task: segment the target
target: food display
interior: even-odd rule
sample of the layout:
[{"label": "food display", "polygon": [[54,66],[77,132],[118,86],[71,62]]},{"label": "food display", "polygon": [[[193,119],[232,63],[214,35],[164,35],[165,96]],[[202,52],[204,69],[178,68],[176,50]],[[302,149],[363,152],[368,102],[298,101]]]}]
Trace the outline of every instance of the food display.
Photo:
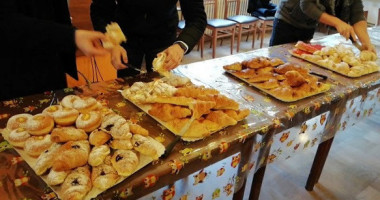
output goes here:
[{"label": "food display", "polygon": [[61,199],[91,199],[121,181],[152,161],[157,159],[165,152],[165,147],[150,136],[148,131],[139,125],[127,120],[101,104],[92,97],[81,97],[74,95],[68,95],[61,100],[61,105],[52,105],[43,110],[43,112],[35,115],[25,114],[14,115],[8,121],[3,133],[4,138],[13,145],[22,157],[47,184],[51,186]]},{"label": "food display", "polygon": [[379,71],[379,65],[376,63],[377,57],[375,53],[365,50],[360,52],[359,56],[355,55],[351,48],[345,46],[340,44],[333,47],[323,47],[319,45],[315,45],[307,44],[302,42],[298,42],[293,50],[290,51],[293,56],[301,58],[310,62],[331,70],[346,76],[351,77],[358,77],[375,72]]},{"label": "food display", "polygon": [[259,89],[284,102],[292,102],[327,91],[330,87],[329,85],[318,81],[317,77],[310,74],[309,70],[298,65],[289,63],[284,63],[281,59],[276,58],[257,57],[250,60],[239,62],[224,66],[224,69],[229,73],[237,77],[247,83]]},{"label": "food display", "polygon": [[175,134],[181,136],[184,141],[193,141],[202,139],[223,128],[228,126],[233,125],[242,120],[249,115],[249,110],[240,110],[237,102],[219,93],[219,91],[214,89],[194,85],[189,79],[171,74],[172,75],[150,82],[136,82],[130,87],[122,91],[122,95],[127,99],[139,107]]}]

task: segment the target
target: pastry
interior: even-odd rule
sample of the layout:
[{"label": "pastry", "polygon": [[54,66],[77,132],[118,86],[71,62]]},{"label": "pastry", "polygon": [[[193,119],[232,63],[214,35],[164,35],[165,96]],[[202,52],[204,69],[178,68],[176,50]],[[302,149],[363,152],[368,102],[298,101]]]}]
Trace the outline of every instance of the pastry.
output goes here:
[{"label": "pastry", "polygon": [[130,134],[129,124],[124,120],[119,120],[121,121],[117,121],[111,129],[110,132],[111,136],[115,139],[130,139],[132,136],[131,132]]},{"label": "pastry", "polygon": [[139,162],[138,156],[133,151],[129,150],[119,150],[115,151],[111,159],[112,166],[113,166],[120,176],[129,176],[137,169]]},{"label": "pastry", "polygon": [[360,54],[360,60],[363,61],[376,61],[377,59],[377,57],[375,53],[367,50],[363,50],[365,51],[361,51]]},{"label": "pastry", "polygon": [[37,114],[35,115],[27,121],[26,128],[31,135],[43,135],[47,134],[52,130],[54,126],[54,122],[53,118],[48,115],[44,114]]},{"label": "pastry", "polygon": [[132,144],[131,139],[112,139],[109,144],[112,149],[116,149],[127,150],[133,149],[133,145]]},{"label": "pastry", "polygon": [[152,105],[148,112],[151,115],[163,121],[168,121],[172,120],[176,118],[183,118],[187,117],[191,115],[191,110],[188,108],[183,107],[175,105],[169,104],[156,103]]},{"label": "pastry", "polygon": [[8,120],[7,125],[7,129],[12,130],[20,128],[26,128],[27,121],[31,118],[32,118],[32,115],[28,114],[18,114],[13,116]]},{"label": "pastry", "polygon": [[216,123],[222,127],[231,126],[229,125],[234,125],[238,122],[236,120],[230,117],[222,111],[214,111],[207,115],[206,119]]},{"label": "pastry", "polygon": [[6,139],[12,146],[17,147],[24,148],[25,141],[29,138],[30,138],[30,135],[26,129],[20,127],[20,128],[12,130],[9,134],[7,138]]},{"label": "pastry", "polygon": [[55,143],[51,145],[49,149],[46,150],[42,153],[40,155],[37,159],[35,164],[33,168],[37,175],[41,175],[46,172],[49,168],[51,168],[53,164],[58,151],[61,145],[57,143]]},{"label": "pastry", "polygon": [[173,74],[172,74],[168,77],[163,77],[161,80],[165,83],[175,87],[181,87],[191,84],[191,82],[189,78],[180,76]]},{"label": "pastry", "polygon": [[100,145],[102,146],[97,146],[93,148],[92,149],[89,155],[88,159],[88,163],[92,166],[97,166],[102,164],[106,156],[110,154],[110,148],[106,145]]},{"label": "pastry", "polygon": [[226,96],[220,94],[218,95],[206,95],[201,97],[203,98],[199,98],[200,100],[207,101],[211,101],[215,102],[215,106],[212,107],[212,104],[208,105],[214,109],[229,109],[238,110],[239,108],[239,104],[235,101],[231,99],[226,97]]},{"label": "pastry", "polygon": [[134,135],[132,139],[133,148],[142,154],[149,156],[153,159],[156,160],[158,159],[160,155],[158,155],[158,150],[153,142],[146,137],[139,135]]},{"label": "pastry", "polygon": [[272,79],[275,77],[271,74],[266,74],[264,75],[257,75],[248,79],[247,81],[250,83],[258,83],[268,81],[271,79]]},{"label": "pastry", "polygon": [[214,89],[202,87],[190,87],[190,86],[188,87],[178,88],[175,94],[173,95],[178,96],[189,97],[194,98],[198,98],[199,96],[206,95],[216,95],[220,92]]},{"label": "pastry", "polygon": [[279,98],[285,101],[292,101],[294,99],[292,95],[292,90],[290,86],[286,87],[281,87],[275,88],[270,90],[271,92],[274,96]]},{"label": "pastry", "polygon": [[277,79],[273,78],[271,79],[270,79],[267,81],[263,83],[256,83],[255,85],[260,88],[263,89],[272,89],[278,87],[279,87],[279,83],[278,83]]},{"label": "pastry", "polygon": [[94,167],[92,171],[91,178],[93,186],[102,190],[105,190],[109,188],[115,184],[118,181],[119,177],[118,173],[112,166],[104,164]]},{"label": "pastry", "polygon": [[77,99],[74,101],[73,102],[73,108],[78,110],[79,112],[83,113],[87,113],[89,112],[97,109],[99,105],[98,106],[98,102],[94,98],[90,97],[82,97],[84,98]]},{"label": "pastry", "polygon": [[105,129],[106,131],[110,131],[111,129],[117,121],[122,121],[126,122],[126,121],[122,116],[118,115],[115,113],[111,113],[107,115],[106,115],[103,120],[100,127],[101,129]]},{"label": "pastry", "polygon": [[94,130],[99,127],[102,122],[102,118],[99,112],[93,111],[92,111],[88,113],[84,113],[80,114],[76,121],[76,126],[77,128],[82,129],[86,132],[90,132]]},{"label": "pastry", "polygon": [[293,87],[297,87],[301,85],[306,82],[305,78],[297,71],[291,70],[292,71],[287,71],[285,74],[286,80],[289,85],[289,86]]},{"label": "pastry", "polygon": [[280,60],[282,59],[276,58],[272,58],[270,61],[271,66],[273,67],[284,64],[284,61]]},{"label": "pastry", "polygon": [[54,113],[55,113],[63,108],[62,107],[61,105],[52,105],[46,108],[41,112],[44,114],[46,114],[52,117],[54,117]]},{"label": "pastry", "polygon": [[53,143],[49,134],[42,136],[33,136],[29,138],[25,141],[24,149],[27,154],[33,157],[37,157],[43,152],[49,148]]},{"label": "pastry", "polygon": [[153,66],[153,70],[157,72],[161,75],[166,77],[170,76],[171,73],[164,67],[166,61],[167,55],[165,52],[162,52],[158,54],[156,58],[155,57],[152,64]]},{"label": "pastry", "polygon": [[79,167],[69,173],[62,185],[61,188],[63,200],[82,200],[91,189],[92,188],[92,184],[90,176],[91,176],[88,166],[83,166],[85,167]]},{"label": "pastry", "polygon": [[246,109],[242,110],[237,110],[239,111],[231,110],[224,110],[223,112],[227,114],[230,117],[236,120],[236,121],[240,121],[247,117],[250,113],[250,110]]},{"label": "pastry", "polygon": [[257,74],[255,69],[244,69],[244,70],[231,73],[238,77],[243,78],[248,78],[257,76]]},{"label": "pastry", "polygon": [[87,164],[88,158],[90,151],[90,146],[88,141],[87,140],[83,140],[81,141],[70,141],[61,146],[58,151],[56,159],[53,165],[53,169],[56,171],[64,171],[76,168],[84,165]]},{"label": "pastry", "polygon": [[95,129],[89,136],[89,140],[90,144],[95,146],[99,146],[104,144],[111,139],[111,135],[101,130]]},{"label": "pastry", "polygon": [[46,178],[46,181],[48,185],[52,186],[59,185],[63,183],[67,176],[70,172],[71,171],[61,171],[59,172],[52,169],[51,169]]},{"label": "pastry", "polygon": [[142,135],[144,136],[148,136],[149,134],[148,130],[144,129],[144,128],[137,124],[129,123],[129,126],[131,133],[136,134]]},{"label": "pastry", "polygon": [[232,103],[228,104],[229,102],[226,100],[221,98],[225,97],[220,95],[217,95],[220,97],[210,96],[208,97],[214,98],[215,102],[216,101],[218,100],[219,104],[217,108],[217,104],[213,101],[198,101],[189,108],[191,108],[193,112],[192,117],[193,118],[197,119],[201,117],[202,115],[210,113],[212,108],[217,109],[219,109],[224,106],[233,106],[233,104]]},{"label": "pastry", "polygon": [[226,70],[230,70],[241,71],[242,69],[242,64],[240,62],[236,62],[228,65],[226,65],[222,67]]},{"label": "pastry", "polygon": [[172,97],[159,96],[155,97],[150,97],[146,99],[145,103],[164,103],[177,105],[184,106],[189,106],[194,103],[194,99],[186,97]]},{"label": "pastry", "polygon": [[169,129],[174,133],[178,134],[182,129],[189,121],[190,120],[189,118],[185,118],[181,119],[176,118],[170,121],[166,122]]},{"label": "pastry", "polygon": [[272,66],[268,66],[270,67],[265,67],[257,69],[256,72],[258,76],[265,75],[271,75],[274,69]]},{"label": "pastry", "polygon": [[70,141],[85,140],[89,137],[88,136],[83,129],[77,129],[73,127],[63,127],[59,128],[54,128],[52,131],[51,136],[51,140],[54,142],[65,142]]},{"label": "pastry", "polygon": [[340,63],[335,64],[335,70],[341,73],[346,74],[350,71],[350,68],[348,64],[344,62],[340,62]]},{"label": "pastry", "polygon": [[205,119],[201,118],[203,119],[194,120],[187,131],[184,133],[182,137],[189,138],[203,138],[220,129],[221,127],[220,125],[215,122]]},{"label": "pastry", "polygon": [[56,124],[63,126],[68,126],[74,124],[76,120],[79,115],[79,113],[76,109],[70,108],[66,108],[64,107],[60,110],[59,110],[53,114],[54,122],[55,120]]},{"label": "pastry", "polygon": [[117,23],[113,22],[106,26],[106,32],[105,34],[107,39],[106,40],[102,40],[102,44],[105,49],[112,49],[116,46],[120,45],[122,42],[126,42],[127,40],[120,27]]},{"label": "pastry", "polygon": [[275,72],[280,74],[284,74],[288,71],[289,71],[293,70],[298,72],[303,75],[309,73],[309,70],[298,65],[288,63],[284,63],[286,64],[281,65],[273,70],[275,71]]},{"label": "pastry", "polygon": [[243,66],[247,68],[256,69],[264,67],[271,66],[271,63],[268,58],[264,57],[258,57],[247,61],[243,61],[242,64]]},{"label": "pastry", "polygon": [[78,96],[74,95],[68,95],[66,96],[62,99],[61,104],[64,107],[71,108],[75,108],[73,106],[73,102],[77,100],[82,99]]}]

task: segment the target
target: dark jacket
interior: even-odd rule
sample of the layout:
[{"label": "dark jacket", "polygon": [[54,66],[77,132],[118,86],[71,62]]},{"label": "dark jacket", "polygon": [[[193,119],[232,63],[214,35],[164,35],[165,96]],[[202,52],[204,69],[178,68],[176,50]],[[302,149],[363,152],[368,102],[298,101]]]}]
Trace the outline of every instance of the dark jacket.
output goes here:
[{"label": "dark jacket", "polygon": [[67,0],[2,0],[0,3],[0,38],[2,38],[2,52],[0,55],[1,68],[0,73],[0,100],[32,94],[55,89],[60,89],[66,87],[66,82],[65,71],[74,77],[77,77],[75,59],[75,52],[76,48],[74,38],[74,29],[71,25],[67,2]]},{"label": "dark jacket", "polygon": [[178,0],[93,0],[91,6],[91,18],[95,30],[105,31],[105,26],[112,21],[116,21],[122,29],[128,40],[141,40],[148,45],[148,48],[156,49],[168,46],[168,42],[172,42],[178,40],[185,42],[189,47],[189,51],[195,46],[205,30],[206,24],[206,14],[204,10],[203,0],[180,0],[181,10],[187,25],[176,39],[176,33],[178,22],[177,8],[176,4]]},{"label": "dark jacket", "polygon": [[343,21],[352,25],[360,21],[365,20],[364,16],[362,0],[281,0],[278,10],[275,17],[280,19],[298,28],[312,29],[316,26],[322,13],[325,12],[331,15],[333,15],[339,18]]}]

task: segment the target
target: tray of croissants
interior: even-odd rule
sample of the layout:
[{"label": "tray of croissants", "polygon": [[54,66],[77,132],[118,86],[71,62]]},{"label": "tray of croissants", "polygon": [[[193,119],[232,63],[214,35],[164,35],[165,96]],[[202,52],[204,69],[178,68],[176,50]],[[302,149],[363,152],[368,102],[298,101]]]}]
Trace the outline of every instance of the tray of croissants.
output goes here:
[{"label": "tray of croissants", "polygon": [[185,141],[195,141],[200,140],[228,126],[234,125],[248,116],[250,112],[248,109],[240,109],[237,102],[220,93],[218,90],[195,85],[188,78],[172,74],[168,76],[149,82],[136,82],[128,88],[121,91],[123,96],[152,117],[162,125]]},{"label": "tray of croissants", "polygon": [[110,109],[102,105],[95,99],[91,97],[81,97],[74,95],[69,95],[64,97],[59,105],[52,105],[44,109],[42,113],[31,115],[26,113],[14,115],[8,120],[6,128],[2,132],[4,137],[33,169],[57,194],[60,199],[90,199],[125,179],[146,165],[160,157],[165,152],[165,147],[150,136],[148,131],[139,125],[127,120]]},{"label": "tray of croissants", "polygon": [[330,85],[319,81],[319,77],[312,75],[308,69],[296,64],[285,63],[280,59],[276,58],[256,57],[249,60],[246,60],[242,62],[238,62],[223,66],[224,69],[230,74],[236,77],[250,85],[266,93],[279,100],[286,102],[294,102],[314,95],[328,91],[330,89]]},{"label": "tray of croissants", "polygon": [[348,47],[342,44],[336,45],[332,47],[310,44],[300,41],[296,43],[294,50],[293,48],[290,52],[293,56],[300,58],[317,65],[348,77],[358,77],[376,72],[378,72],[380,68],[376,62],[377,58],[376,54],[370,51],[364,50],[359,53],[359,55],[355,55],[351,47]]}]

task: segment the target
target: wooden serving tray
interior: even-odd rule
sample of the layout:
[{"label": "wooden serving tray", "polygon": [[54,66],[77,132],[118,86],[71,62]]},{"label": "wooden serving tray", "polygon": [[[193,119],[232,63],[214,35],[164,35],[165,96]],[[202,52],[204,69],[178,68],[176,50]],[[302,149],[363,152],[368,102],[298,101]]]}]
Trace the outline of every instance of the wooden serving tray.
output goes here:
[{"label": "wooden serving tray", "polygon": [[326,66],[320,65],[320,64],[309,59],[302,58],[301,55],[295,53],[291,50],[289,50],[289,53],[293,56],[299,58],[303,60],[305,60],[320,67],[323,67],[324,68],[332,71],[347,77],[353,78],[357,78],[363,76],[377,72],[379,72],[380,69],[378,70],[363,74],[359,75],[354,75],[354,76],[343,73],[332,68],[330,68]]}]

